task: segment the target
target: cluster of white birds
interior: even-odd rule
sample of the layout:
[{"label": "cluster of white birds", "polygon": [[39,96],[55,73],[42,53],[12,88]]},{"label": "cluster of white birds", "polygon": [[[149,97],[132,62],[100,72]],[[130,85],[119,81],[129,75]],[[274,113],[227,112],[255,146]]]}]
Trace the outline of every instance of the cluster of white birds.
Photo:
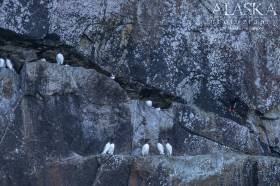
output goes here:
[{"label": "cluster of white birds", "polygon": [[[160,155],[165,155],[171,156],[172,154],[172,146],[169,142],[169,138],[168,138],[164,149],[164,145],[162,143],[158,142],[157,145],[157,150],[158,150]],[[106,144],[102,153],[102,154],[106,154],[113,155],[115,146],[113,142],[111,141]],[[149,153],[150,146],[148,142],[149,141],[145,141],[145,143],[142,147],[142,151],[141,152],[142,156],[147,156]],[[152,107],[153,106],[153,102],[150,100],[146,100],[145,103],[148,107]],[[112,74],[110,78],[113,79],[115,79],[115,76]],[[162,110],[158,107],[159,108],[154,108],[158,111]]]},{"label": "cluster of white birds", "polygon": [[[153,105],[153,102],[151,100],[147,100],[146,102],[145,100],[146,105],[150,107],[154,106]],[[159,111],[162,109],[159,107],[157,107],[156,110]]]},{"label": "cluster of white birds", "polygon": [[[169,144],[169,139],[168,137],[167,142],[165,145],[166,151],[166,155],[171,156],[172,154],[172,147],[170,143]],[[146,142],[143,146],[142,149],[142,155],[145,156],[149,154],[149,143]],[[157,148],[159,152],[160,155],[165,155],[164,146],[160,143],[158,142],[157,144]]]},{"label": "cluster of white birds", "polygon": [[[104,149],[101,154],[104,155],[108,154],[109,155],[113,155],[114,153],[115,146],[112,139],[105,145]],[[142,150],[141,152],[142,156],[147,156],[149,154],[149,150],[150,146],[148,142],[146,141],[147,142],[143,145]],[[171,156],[172,154],[172,147],[170,143],[169,144],[169,139],[168,137],[167,142],[165,145],[166,151],[166,155]],[[160,155],[165,155],[164,147],[161,143],[157,143],[157,148],[158,150]]]},{"label": "cluster of white birds", "polygon": [[1,58],[0,59],[0,68],[8,68],[13,71],[14,71],[13,65],[10,59],[3,60],[5,59]]},{"label": "cluster of white birds", "polygon": [[115,146],[112,139],[105,145],[104,149],[102,153],[103,155],[106,154],[113,155],[115,147]]},{"label": "cluster of white birds", "polygon": [[[10,59],[5,59],[5,60],[2,58],[0,58],[0,68],[8,68],[13,71],[15,71],[12,63]],[[64,56],[60,53],[59,52],[56,56],[56,60],[57,64],[62,65],[64,64]],[[42,61],[46,62],[46,59],[43,58]]]}]

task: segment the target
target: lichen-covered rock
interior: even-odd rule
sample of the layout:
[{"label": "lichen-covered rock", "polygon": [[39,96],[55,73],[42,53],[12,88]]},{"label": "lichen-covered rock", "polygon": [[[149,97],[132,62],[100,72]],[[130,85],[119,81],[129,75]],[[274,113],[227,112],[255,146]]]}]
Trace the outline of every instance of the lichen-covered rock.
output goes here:
[{"label": "lichen-covered rock", "polygon": [[143,102],[133,100],[130,103],[131,118],[131,122],[133,125],[133,150],[132,154],[137,155],[141,155],[141,149],[145,139],[149,140],[152,145],[150,150],[154,153],[158,154],[156,147],[157,142],[161,142],[165,141],[168,137],[166,131],[171,130],[174,124],[173,121],[173,117],[169,110],[157,110],[153,107],[148,106]]},{"label": "lichen-covered rock", "polygon": [[24,137],[27,152],[34,154],[34,159],[42,157],[65,155],[71,151],[82,154],[89,154],[101,152],[104,146],[110,138],[114,138],[115,142],[118,147],[116,153],[128,153],[131,149],[130,141],[132,140],[132,127],[130,123],[130,114],[128,106],[126,102],[127,98],[125,91],[116,83],[109,78],[96,72],[95,70],[89,70],[82,68],[76,68],[41,62],[27,64],[23,69],[21,73],[22,87],[23,96],[20,106],[21,113],[17,116],[23,124],[24,129]]},{"label": "lichen-covered rock", "polygon": [[[279,30],[277,16],[271,13],[265,14],[260,17],[243,17],[239,22],[239,16],[226,16],[224,12],[224,1],[173,1],[166,0],[158,2],[117,0],[103,1],[92,1],[86,0],[79,2],[73,0],[67,1],[59,1],[53,0],[41,2],[24,2],[16,0],[2,0],[0,15],[1,15],[0,26],[29,36],[50,39],[55,33],[65,43],[75,47],[78,51],[88,57],[91,63],[97,64],[108,71],[126,78],[131,78],[177,96],[189,104],[193,104],[203,111],[214,113],[222,117],[231,119],[240,124],[245,126],[250,116],[260,117],[274,109],[279,105],[279,74],[278,70],[279,46],[278,42]],[[263,11],[272,7],[277,10],[278,5],[277,1],[267,2],[258,0]],[[253,122],[250,130],[256,129],[255,133],[264,133],[269,136],[261,127],[262,119],[259,123]],[[23,55],[25,59],[31,60],[43,54],[25,51]],[[243,2],[233,1],[228,6],[230,10],[234,10],[234,5]],[[234,103],[236,104],[236,112],[231,113],[228,108]],[[217,5],[221,7],[221,11],[213,13]],[[42,55],[47,56],[53,52],[49,51]],[[253,24],[242,24],[242,21],[249,22]],[[259,18],[264,22],[259,25]],[[264,138],[263,143],[269,144]],[[275,137],[279,139],[279,134]]]},{"label": "lichen-covered rock", "polygon": [[[169,157],[154,156],[146,157],[124,156],[102,157],[97,156],[83,157],[77,157],[73,156],[59,162],[51,163],[47,166],[43,168],[36,174],[32,176],[33,183],[29,185],[39,186],[50,185],[57,186],[64,185],[75,186],[80,184],[89,185],[114,185],[119,186],[128,185],[132,186],[137,185],[168,186],[176,185],[180,186],[191,185],[245,185],[249,186],[262,185],[266,185],[277,186],[280,182],[280,178],[279,159],[275,158],[267,157],[249,156],[224,153],[226,154],[216,154],[200,156],[178,157]],[[272,173],[268,171],[273,170]]]},{"label": "lichen-covered rock", "polygon": [[[204,109],[224,114],[229,95],[240,99],[240,104],[244,102],[250,110],[258,109],[264,112],[278,105],[279,85],[277,79],[279,75],[277,71],[278,66],[279,48],[277,40],[279,33],[277,17],[272,14],[265,14],[261,17],[263,24],[257,24],[257,17],[247,18],[237,21],[239,16],[231,17],[221,13],[217,14],[213,13],[217,5],[224,9],[224,0],[203,2],[181,1],[174,2],[167,0],[159,2],[118,0],[114,1],[88,1],[78,2],[73,0],[65,1],[24,2],[16,0],[2,0],[1,5],[1,18],[0,23],[1,27],[32,36],[41,38],[50,33],[55,33],[66,43],[75,47],[84,54],[91,57],[92,61],[113,72],[126,77],[132,76],[141,81],[177,95],[189,101],[194,101],[202,105],[206,101],[208,106],[203,105]],[[276,1],[270,2],[258,0],[264,10],[270,7],[277,9],[278,5]],[[239,1],[233,1],[228,6],[232,10]],[[242,24],[242,21],[251,21],[253,25],[249,24]]]},{"label": "lichen-covered rock", "polygon": [[222,153],[229,152],[233,152],[237,151],[236,149],[232,148],[229,146],[224,145],[223,143],[217,142],[214,141],[206,137],[204,137],[193,132],[183,127],[179,124],[175,124],[172,129],[172,130],[168,132],[168,136],[170,137],[174,150],[174,155],[197,155],[221,152]]},{"label": "lichen-covered rock", "polygon": [[116,82],[92,69],[87,69],[79,67],[62,66],[45,62],[38,61],[26,64],[22,69],[20,75],[6,69],[1,69],[1,87],[3,114],[1,114],[0,137],[0,145],[1,149],[0,160],[1,164],[0,171],[0,177],[4,180],[2,185],[24,185],[29,185],[30,181],[27,176],[35,173],[50,160],[54,161],[75,153],[83,155],[98,154],[102,151],[104,146],[111,137],[116,145],[115,153],[122,154],[127,154],[131,152],[132,128],[129,106],[127,102],[127,94]]},{"label": "lichen-covered rock", "polygon": [[178,122],[182,128],[195,134],[202,136],[211,140],[218,143],[246,153],[255,154],[260,154],[265,153],[267,148],[263,148],[258,135],[254,134],[248,127],[241,125],[231,120],[219,116],[214,114],[203,112],[196,108],[187,107],[180,105],[176,108],[176,112],[178,116]]}]

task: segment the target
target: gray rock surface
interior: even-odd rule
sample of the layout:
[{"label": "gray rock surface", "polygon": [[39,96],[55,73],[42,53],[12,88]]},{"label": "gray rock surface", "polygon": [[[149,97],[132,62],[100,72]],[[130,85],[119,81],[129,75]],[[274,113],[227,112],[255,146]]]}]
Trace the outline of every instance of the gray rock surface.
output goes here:
[{"label": "gray rock surface", "polygon": [[85,154],[97,153],[101,152],[104,144],[106,144],[110,137],[114,138],[116,145],[119,146],[116,153],[128,153],[131,149],[130,141],[132,140],[132,127],[130,123],[130,115],[128,106],[126,102],[127,98],[125,91],[119,85],[109,78],[96,72],[95,70],[88,70],[78,67],[75,68],[42,62],[36,63],[28,63],[21,71],[23,97],[20,107],[21,112],[18,116],[26,129],[24,139],[31,139],[30,146],[39,148],[45,145],[46,149],[39,151],[44,155],[58,152],[63,154],[73,150],[78,153]]},{"label": "gray rock surface", "polygon": [[[56,186],[63,185],[70,185],[77,186],[81,184],[88,185],[112,185],[112,182],[115,186],[132,185],[151,185],[155,186],[160,185],[176,185],[180,186],[191,185],[239,185],[275,185],[279,184],[280,175],[279,168],[280,163],[278,158],[251,156],[224,153],[226,154],[217,154],[198,156],[192,156],[184,157],[180,156],[170,158],[166,157],[154,156],[146,157],[124,156],[102,157],[98,156],[80,157],[72,156],[66,159],[48,165],[33,176],[31,185],[41,186],[42,185],[52,185]],[[274,172],[267,173],[271,168]]]},{"label": "gray rock surface", "polygon": [[178,121],[183,128],[196,134],[203,136],[212,140],[216,142],[227,146],[240,151],[253,154],[264,153],[264,149],[261,146],[259,140],[259,136],[253,133],[246,127],[226,118],[220,117],[217,115],[203,112],[196,108],[184,107],[180,107],[177,111],[179,117]]},{"label": "gray rock surface", "polygon": [[[201,108],[208,110],[226,114],[225,107],[228,95],[240,98],[250,110],[258,109],[264,112],[277,105],[279,95],[277,78],[279,74],[277,70],[278,64],[277,60],[279,55],[277,40],[279,36],[278,17],[271,14],[262,16],[263,26],[253,22],[258,16],[246,17],[241,19],[240,16],[230,17],[219,14],[213,14],[216,4],[222,7],[224,0],[202,1],[170,1],[152,2],[144,0],[138,1],[117,0],[101,1],[59,1],[53,0],[38,2],[26,2],[15,0],[3,0],[1,4],[1,17],[0,26],[14,31],[36,37],[42,38],[49,33],[55,33],[66,43],[75,47],[84,54],[91,57],[91,61],[100,65],[104,68],[121,76],[132,77],[145,83],[180,96],[188,101],[203,104],[208,103]],[[279,6],[277,1],[266,1],[258,0],[254,3],[261,3],[261,9],[266,11],[272,3],[276,11]],[[243,1],[233,1],[228,4],[230,10],[234,9],[236,3],[243,5]],[[242,24],[244,20],[250,23]]]}]

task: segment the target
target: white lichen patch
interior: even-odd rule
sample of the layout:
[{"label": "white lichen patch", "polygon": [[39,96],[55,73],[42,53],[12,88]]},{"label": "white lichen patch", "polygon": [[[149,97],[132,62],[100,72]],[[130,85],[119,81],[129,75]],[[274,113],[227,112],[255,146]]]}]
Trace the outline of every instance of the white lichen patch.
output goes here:
[{"label": "white lichen patch", "polygon": [[29,22],[30,18],[31,15],[32,17],[32,13],[30,11],[32,3],[32,1],[28,1],[25,3],[21,2],[23,1],[13,0],[4,0],[1,5],[0,14],[0,26],[4,28],[12,30],[19,33],[28,33],[29,31],[24,27],[25,23]]},{"label": "white lichen patch", "polygon": [[209,91],[215,96],[213,97],[218,97],[222,95],[225,90],[223,84],[225,81],[226,83],[226,78],[225,69],[227,64],[226,63],[224,60],[224,57],[221,51],[217,50],[215,51],[214,51],[208,55],[208,65],[211,71],[208,77],[208,82],[207,86],[208,90]]},{"label": "white lichen patch", "polygon": [[266,66],[269,71],[273,74],[279,76],[280,76],[280,46],[277,46],[275,43],[271,42],[267,42],[267,57],[266,55],[267,61]]}]

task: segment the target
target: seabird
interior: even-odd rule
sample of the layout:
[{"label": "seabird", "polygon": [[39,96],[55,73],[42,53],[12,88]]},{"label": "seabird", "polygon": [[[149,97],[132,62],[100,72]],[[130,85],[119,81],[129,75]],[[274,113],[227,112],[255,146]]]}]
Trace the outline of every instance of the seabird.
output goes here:
[{"label": "seabird", "polygon": [[145,156],[149,154],[149,145],[147,141],[143,146],[142,149],[142,156]]},{"label": "seabird", "polygon": [[159,107],[155,109],[158,111],[160,111],[162,109]]},{"label": "seabird", "polygon": [[152,101],[151,100],[147,100],[146,102],[145,100],[146,105],[150,107],[152,107]]},{"label": "seabird", "polygon": [[6,64],[9,69],[13,71],[14,71],[13,65],[10,59],[6,59]]},{"label": "seabird", "polygon": [[18,148],[16,148],[15,151],[16,154],[20,153],[19,152]]},{"label": "seabird", "polygon": [[108,142],[105,146],[103,151],[102,154],[107,154],[111,146],[110,142]]},{"label": "seabird", "polygon": [[63,55],[60,53],[58,53],[56,57],[56,60],[57,64],[63,65],[64,59]]},{"label": "seabird", "polygon": [[112,74],[110,77],[112,80],[115,80],[115,75]]},{"label": "seabird", "polygon": [[103,154],[108,154],[113,155],[115,146],[113,142],[112,144],[113,140],[111,138],[110,141],[106,144],[102,153]]},{"label": "seabird", "polygon": [[2,58],[0,58],[0,68],[5,68],[6,66],[5,60]]},{"label": "seabird", "polygon": [[160,155],[164,155],[164,148],[162,144],[161,143],[157,143],[157,148],[160,154]]},{"label": "seabird", "polygon": [[41,62],[46,62],[48,61],[44,58],[41,58]]},{"label": "seabird", "polygon": [[108,154],[113,155],[114,153],[115,146],[113,142],[112,144],[111,142],[110,147],[108,151]]},{"label": "seabird", "polygon": [[167,142],[165,146],[167,151],[167,155],[170,156],[172,155],[172,147],[170,143],[169,142],[169,138],[167,138]]}]

